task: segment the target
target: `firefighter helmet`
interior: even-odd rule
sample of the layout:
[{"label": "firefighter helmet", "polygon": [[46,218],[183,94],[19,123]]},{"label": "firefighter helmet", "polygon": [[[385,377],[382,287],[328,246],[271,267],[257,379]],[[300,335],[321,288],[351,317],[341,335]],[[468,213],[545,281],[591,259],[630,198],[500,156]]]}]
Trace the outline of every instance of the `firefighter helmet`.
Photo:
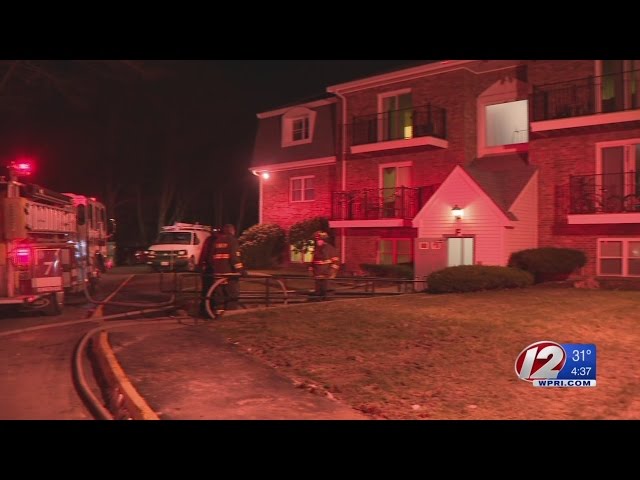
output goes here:
[{"label": "firefighter helmet", "polygon": [[328,234],[326,232],[322,231],[316,231],[314,234],[314,239],[317,240],[325,240],[325,242],[328,238]]}]

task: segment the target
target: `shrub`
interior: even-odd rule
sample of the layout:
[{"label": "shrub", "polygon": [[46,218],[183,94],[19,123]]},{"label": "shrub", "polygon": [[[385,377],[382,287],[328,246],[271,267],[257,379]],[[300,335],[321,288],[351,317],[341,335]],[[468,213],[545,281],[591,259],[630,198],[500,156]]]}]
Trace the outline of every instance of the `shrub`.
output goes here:
[{"label": "shrub", "polygon": [[530,273],[514,268],[497,266],[469,265],[450,267],[431,273],[427,278],[428,292],[435,293],[467,292],[483,290],[526,287],[533,283],[533,277]]},{"label": "shrub", "polygon": [[246,268],[271,268],[280,263],[285,247],[285,232],[281,227],[276,224],[256,224],[243,232],[239,239],[241,256]]},{"label": "shrub", "polygon": [[405,263],[403,264],[392,265],[382,264],[360,264],[361,269],[371,276],[389,278],[394,278],[413,279],[414,275],[413,263]]},{"label": "shrub", "polygon": [[528,249],[512,253],[508,263],[509,266],[527,271],[534,275],[536,283],[556,279],[565,279],[573,272],[586,264],[586,256],[583,251],[566,248],[545,247],[545,248]]},{"label": "shrub", "polygon": [[335,245],[333,236],[331,234],[328,218],[323,217],[314,217],[296,223],[292,225],[289,231],[289,243],[297,253],[306,253],[310,246],[313,245],[313,234],[317,231],[321,230],[327,232],[329,235],[329,242],[333,245]]}]

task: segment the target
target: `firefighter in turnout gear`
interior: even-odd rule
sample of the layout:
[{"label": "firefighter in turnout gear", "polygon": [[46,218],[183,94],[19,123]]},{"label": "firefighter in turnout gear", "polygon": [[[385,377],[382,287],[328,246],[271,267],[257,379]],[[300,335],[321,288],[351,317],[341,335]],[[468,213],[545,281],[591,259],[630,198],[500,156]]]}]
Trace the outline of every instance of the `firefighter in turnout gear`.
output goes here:
[{"label": "firefighter in turnout gear", "polygon": [[[210,318],[206,308],[207,294],[214,282],[213,255],[212,253],[213,247],[217,233],[215,233],[211,236],[207,237],[204,241],[200,257],[199,266],[201,274],[201,300],[199,310],[199,316],[203,318]],[[215,310],[215,306],[212,299],[209,299],[211,310]]]},{"label": "firefighter in turnout gear", "polygon": [[[225,224],[221,234],[217,235],[213,242],[213,247],[211,253],[213,260],[213,269],[216,275],[227,274],[237,274],[246,275],[246,271],[241,261],[238,242],[235,236],[235,227],[230,224]],[[215,315],[218,317],[222,315],[225,310],[234,310],[238,308],[239,290],[239,277],[230,275],[226,284],[221,285],[215,289],[214,294]]]},{"label": "firefighter in turnout gear", "polygon": [[314,234],[315,245],[312,265],[310,268],[315,279],[315,292],[312,294],[320,300],[326,300],[329,280],[336,277],[340,266],[340,260],[337,255],[335,247],[328,242],[329,235],[324,231],[319,231]]}]

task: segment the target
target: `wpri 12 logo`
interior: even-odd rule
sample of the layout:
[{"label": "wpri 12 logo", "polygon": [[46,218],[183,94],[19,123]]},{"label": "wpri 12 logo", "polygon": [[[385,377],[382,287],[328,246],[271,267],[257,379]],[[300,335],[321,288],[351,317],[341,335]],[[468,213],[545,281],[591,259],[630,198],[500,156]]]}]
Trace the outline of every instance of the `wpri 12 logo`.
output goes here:
[{"label": "wpri 12 logo", "polygon": [[538,387],[596,387],[596,349],[595,344],[561,344],[551,341],[540,341],[527,346],[518,356],[515,363],[515,370],[518,377],[522,380],[529,382]]}]

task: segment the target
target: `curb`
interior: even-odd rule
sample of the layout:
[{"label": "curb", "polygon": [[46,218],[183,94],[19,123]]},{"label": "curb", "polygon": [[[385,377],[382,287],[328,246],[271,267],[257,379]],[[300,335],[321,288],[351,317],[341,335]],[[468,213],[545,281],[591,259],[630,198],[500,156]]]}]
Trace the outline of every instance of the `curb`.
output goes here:
[{"label": "curb", "polygon": [[106,389],[107,407],[116,419],[151,420],[161,420],[157,415],[134,388],[121,367],[108,341],[108,332],[101,331],[96,342],[92,342],[96,367]]}]

